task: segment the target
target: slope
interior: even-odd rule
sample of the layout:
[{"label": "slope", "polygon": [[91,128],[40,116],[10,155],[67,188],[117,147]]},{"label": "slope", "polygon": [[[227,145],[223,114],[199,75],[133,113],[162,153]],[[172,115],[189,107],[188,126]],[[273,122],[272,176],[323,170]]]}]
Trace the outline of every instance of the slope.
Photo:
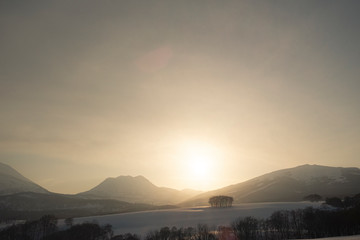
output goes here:
[{"label": "slope", "polygon": [[198,194],[200,193],[197,191],[186,190],[180,191],[170,188],[158,187],[142,176],[133,177],[131,176],[120,176],[116,178],[108,178],[98,185],[90,190],[82,193],[79,193],[78,196],[92,198],[107,199],[115,199],[123,201],[139,203],[158,204],[171,204],[178,203]]},{"label": "slope", "polygon": [[36,184],[30,180],[21,175],[21,174],[11,167],[5,164],[1,163],[0,164],[0,195],[4,195],[17,193],[22,192],[48,193],[48,191],[42,187]]},{"label": "slope", "polygon": [[288,201],[302,201],[304,196],[315,193],[324,197],[353,195],[360,192],[360,169],[356,168],[351,168],[331,167],[315,165],[303,165],[297,167],[275,171],[238,184],[232,185],[219,189],[201,194],[180,204],[186,206],[207,205],[208,200],[211,196],[218,195],[228,195],[234,197],[234,203],[249,202],[265,202]]}]

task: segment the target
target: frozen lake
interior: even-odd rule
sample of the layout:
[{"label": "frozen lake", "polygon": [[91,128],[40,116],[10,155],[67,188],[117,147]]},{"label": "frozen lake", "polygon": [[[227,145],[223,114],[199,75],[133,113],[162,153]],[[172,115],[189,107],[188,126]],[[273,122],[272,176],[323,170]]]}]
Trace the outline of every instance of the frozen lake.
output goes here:
[{"label": "frozen lake", "polygon": [[233,221],[240,217],[252,216],[258,218],[268,218],[274,211],[284,209],[289,210],[303,208],[310,206],[317,207],[321,205],[320,203],[300,202],[288,202],[284,203],[259,203],[239,204],[229,208],[211,208],[209,207],[183,208],[164,210],[151,211],[117,214],[100,216],[77,218],[74,219],[74,223],[90,222],[95,221],[101,225],[109,224],[113,225],[114,234],[133,233],[143,236],[149,231],[159,229],[166,226],[170,227],[174,226],[178,227],[196,227],[198,223],[206,224],[210,227],[215,227],[221,225],[230,225],[232,221]]}]

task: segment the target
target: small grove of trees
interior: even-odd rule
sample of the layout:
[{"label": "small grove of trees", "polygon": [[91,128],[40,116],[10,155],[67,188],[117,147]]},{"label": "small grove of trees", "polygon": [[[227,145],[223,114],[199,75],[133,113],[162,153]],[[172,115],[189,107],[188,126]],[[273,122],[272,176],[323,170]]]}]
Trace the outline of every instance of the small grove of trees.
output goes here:
[{"label": "small grove of trees", "polygon": [[233,197],[228,196],[224,196],[220,195],[221,196],[214,196],[209,199],[209,203],[211,206],[212,207],[231,207],[232,205],[233,199],[234,201]]},{"label": "small grove of trees", "polygon": [[317,194],[311,194],[304,197],[305,202],[306,201],[317,202],[322,201],[323,198],[319,195]]},{"label": "small grove of trees", "polygon": [[337,197],[326,198],[325,201],[326,204],[337,208],[352,208],[358,206],[360,206],[360,194],[356,194],[358,195],[351,197],[346,196],[343,200]]},{"label": "small grove of trees", "polygon": [[337,208],[342,208],[344,207],[344,203],[343,202],[340,198],[336,197],[332,197],[330,198],[326,198],[325,201],[326,204]]}]

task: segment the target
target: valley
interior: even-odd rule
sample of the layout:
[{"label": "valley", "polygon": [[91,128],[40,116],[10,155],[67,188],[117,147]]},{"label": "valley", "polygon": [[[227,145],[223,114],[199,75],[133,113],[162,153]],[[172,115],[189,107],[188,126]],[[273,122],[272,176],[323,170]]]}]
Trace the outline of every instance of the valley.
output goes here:
[{"label": "valley", "polygon": [[218,226],[230,226],[230,224],[238,218],[250,216],[257,218],[267,218],[275,211],[284,209],[291,210],[300,209],[308,207],[320,207],[322,203],[296,202],[278,202],[274,203],[255,203],[239,204],[235,205],[231,208],[227,208],[223,209],[219,208],[211,208],[207,206],[162,210],[140,212],[88,217],[74,219],[74,223],[80,224],[86,222],[91,222],[95,221],[101,225],[110,224],[112,225],[115,234],[124,234],[128,232],[143,236],[150,231],[159,229],[166,226],[170,228],[174,226],[178,228],[184,228],[189,227],[196,228],[198,224],[207,224],[211,229],[216,230]]}]

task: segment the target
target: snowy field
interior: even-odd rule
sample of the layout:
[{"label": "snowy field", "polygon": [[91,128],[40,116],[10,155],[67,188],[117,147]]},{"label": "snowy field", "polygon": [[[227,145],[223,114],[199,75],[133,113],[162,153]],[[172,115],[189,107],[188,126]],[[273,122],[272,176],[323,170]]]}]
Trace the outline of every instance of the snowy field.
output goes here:
[{"label": "snowy field", "polygon": [[215,227],[221,225],[230,225],[232,221],[233,221],[240,217],[252,216],[258,218],[267,218],[275,211],[284,209],[289,210],[303,208],[310,206],[317,207],[321,205],[320,203],[300,202],[288,202],[284,203],[255,203],[234,205],[232,208],[211,208],[207,207],[185,208],[140,212],[119,214],[100,216],[77,218],[74,219],[74,224],[86,222],[91,222],[95,221],[101,225],[111,224],[115,234],[134,233],[143,236],[145,236],[149,231],[159,229],[166,226],[170,227],[174,226],[178,227],[196,227],[198,223],[206,224],[210,227]]},{"label": "snowy field", "polygon": [[335,237],[326,238],[310,239],[300,239],[303,240],[360,240],[360,235],[353,235],[355,236],[351,236]]}]

